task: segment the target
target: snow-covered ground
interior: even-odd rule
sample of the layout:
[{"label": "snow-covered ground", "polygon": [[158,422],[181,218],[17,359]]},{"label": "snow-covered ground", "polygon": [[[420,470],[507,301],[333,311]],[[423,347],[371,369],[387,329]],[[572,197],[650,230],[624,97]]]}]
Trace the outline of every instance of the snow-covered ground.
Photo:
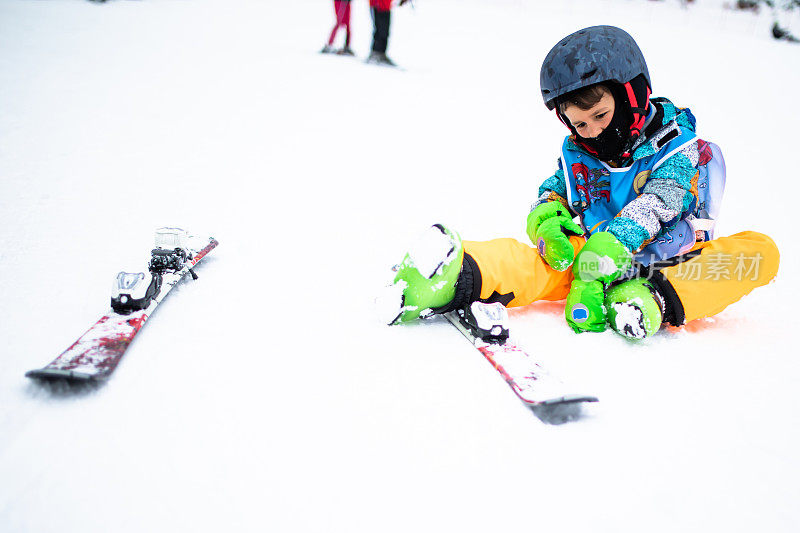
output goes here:
[{"label": "snow-covered ground", "polygon": [[[798,254],[793,160],[800,116],[794,97],[800,82],[800,46],[771,40],[769,16],[723,10],[718,0],[699,0],[687,10],[676,1],[612,0],[422,0],[394,11],[389,53],[405,70],[386,70],[353,59],[317,55],[334,20],[328,0],[155,0],[106,2],[1,0],[0,10],[0,532],[278,531],[283,532],[497,531],[622,532],[793,532],[800,523],[800,418],[796,393],[800,372],[796,351]],[[580,27],[603,23],[621,25],[637,38],[648,59],[656,93],[693,108],[702,136],[722,146],[728,165],[728,184],[718,235],[753,229],[773,235],[783,254],[779,279],[712,318],[634,345],[612,334],[573,335],[563,322],[563,303],[542,303],[512,313],[514,336],[553,371],[601,399],[581,422],[556,427],[543,425],[523,407],[489,364],[443,321],[389,329],[374,317],[373,297],[410,238],[431,222],[445,222],[467,238],[524,237],[525,215],[541,181],[552,172],[564,129],[540,102],[538,69],[551,44]],[[134,343],[109,384],[85,395],[53,395],[22,376],[60,353],[105,310],[113,275],[146,261],[154,227],[175,224],[217,237],[221,244],[198,269],[199,279],[176,288]],[[364,59],[372,31],[365,0],[353,1],[354,48]]]}]

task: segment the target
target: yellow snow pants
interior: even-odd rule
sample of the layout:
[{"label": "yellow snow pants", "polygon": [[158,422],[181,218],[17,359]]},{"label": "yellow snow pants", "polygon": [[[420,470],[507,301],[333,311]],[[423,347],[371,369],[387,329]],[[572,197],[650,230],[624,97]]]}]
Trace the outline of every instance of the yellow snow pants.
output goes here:
[{"label": "yellow snow pants", "polygon": [[[777,274],[779,263],[779,251],[771,238],[761,233],[747,231],[697,244],[683,256],[685,260],[659,270],[674,289],[682,305],[686,321],[715,315],[756,288],[770,282]],[[534,248],[509,237],[488,241],[464,241],[464,248],[477,265],[480,275],[480,300],[502,301],[509,307],[524,306],[539,300],[555,301],[566,299],[573,277],[571,268],[563,272],[554,271]],[[576,255],[586,242],[583,237],[570,236]]]}]

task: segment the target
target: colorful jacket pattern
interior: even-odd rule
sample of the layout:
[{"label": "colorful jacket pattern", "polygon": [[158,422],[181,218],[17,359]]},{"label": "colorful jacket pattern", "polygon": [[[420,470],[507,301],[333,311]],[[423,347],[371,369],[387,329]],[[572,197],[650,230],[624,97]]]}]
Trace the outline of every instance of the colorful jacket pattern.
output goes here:
[{"label": "colorful jacket pattern", "polygon": [[[695,136],[695,118],[688,109],[679,109],[666,99],[655,98],[651,100],[655,111],[652,120],[660,120],[659,126],[645,128],[651,135],[640,137],[634,147],[632,161],[628,167],[615,169],[597,160],[574,142],[573,137],[566,137],[557,171],[540,186],[538,199],[533,207],[548,201],[558,201],[580,218],[588,234],[603,230],[611,232],[632,252],[641,251],[644,247],[673,230],[682,220],[695,218],[694,214],[707,206],[699,205],[698,178],[707,174],[705,166],[711,158],[711,145]],[[722,182],[724,187],[724,164],[718,149],[713,146],[722,166]],[[681,227],[681,234],[694,233],[693,228],[688,232]],[[566,164],[568,168],[568,175],[563,171]],[[696,235],[691,235],[692,244]]]}]

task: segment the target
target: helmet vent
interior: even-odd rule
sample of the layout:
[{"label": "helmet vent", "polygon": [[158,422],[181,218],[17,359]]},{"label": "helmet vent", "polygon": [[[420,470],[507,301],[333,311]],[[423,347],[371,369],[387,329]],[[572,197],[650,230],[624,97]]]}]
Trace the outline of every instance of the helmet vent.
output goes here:
[{"label": "helmet vent", "polygon": [[585,80],[593,76],[597,73],[597,69],[595,68],[581,75],[581,79],[584,80]]}]

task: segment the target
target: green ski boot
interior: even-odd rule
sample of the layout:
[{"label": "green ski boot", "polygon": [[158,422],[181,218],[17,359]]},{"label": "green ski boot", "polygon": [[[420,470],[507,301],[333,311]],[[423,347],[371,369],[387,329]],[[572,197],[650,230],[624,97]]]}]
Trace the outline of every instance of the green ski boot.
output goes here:
[{"label": "green ski boot", "polygon": [[659,329],[662,323],[665,305],[662,297],[648,280],[641,278],[636,278],[610,287],[606,292],[605,303],[608,323],[616,332],[628,338],[641,339],[655,334]]},{"label": "green ski boot", "polygon": [[396,274],[392,286],[399,295],[399,310],[390,325],[409,322],[419,318],[427,318],[433,314],[433,309],[440,308],[451,302],[455,295],[456,284],[462,265],[464,252],[461,240],[458,234],[437,223],[423,233],[420,238],[404,258],[401,264],[395,267]]}]

